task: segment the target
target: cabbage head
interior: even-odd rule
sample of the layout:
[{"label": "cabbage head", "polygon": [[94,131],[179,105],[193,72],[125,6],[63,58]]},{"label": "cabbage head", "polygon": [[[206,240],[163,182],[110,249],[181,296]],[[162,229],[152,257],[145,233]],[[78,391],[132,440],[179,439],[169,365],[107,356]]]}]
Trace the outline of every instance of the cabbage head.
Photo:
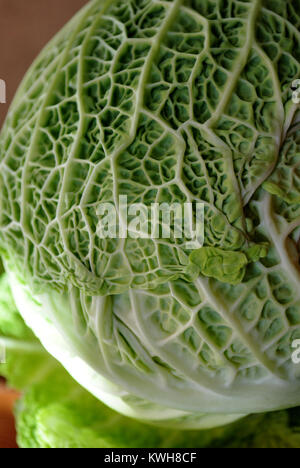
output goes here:
[{"label": "cabbage head", "polygon": [[[294,88],[300,77],[300,0],[91,0],[47,46],[30,69],[15,98],[0,137],[0,247],[18,310],[45,347],[86,390],[120,413],[155,424],[186,428],[207,428],[227,423],[246,415],[300,405],[300,366],[292,360],[294,342],[300,339],[300,108]],[[103,238],[98,235],[99,205],[112,202],[118,212],[120,195],[127,196],[130,203],[204,203],[204,247],[186,250],[185,239]]]}]

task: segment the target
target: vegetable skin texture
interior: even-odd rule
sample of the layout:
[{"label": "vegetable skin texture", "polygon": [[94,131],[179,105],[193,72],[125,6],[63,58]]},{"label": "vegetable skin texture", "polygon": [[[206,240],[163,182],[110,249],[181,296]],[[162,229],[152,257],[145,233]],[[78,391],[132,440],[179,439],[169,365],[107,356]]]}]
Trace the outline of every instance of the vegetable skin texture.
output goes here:
[{"label": "vegetable skin texture", "polygon": [[[79,383],[107,404],[126,415],[159,424],[184,427],[211,427],[252,412],[257,413],[299,405],[299,369],[291,360],[293,341],[300,338],[299,237],[300,213],[299,157],[300,153],[299,106],[293,103],[291,85],[300,75],[299,1],[255,0],[221,2],[204,0],[168,1],[150,0],[103,1],[93,0],[47,46],[28,73],[14,101],[0,137],[0,246],[19,311],[50,353],[56,357]],[[180,240],[122,239],[104,240],[97,237],[97,209],[102,202],[113,202],[118,209],[118,195],[129,195],[129,202],[203,202],[205,206],[205,249],[188,253]]]}]

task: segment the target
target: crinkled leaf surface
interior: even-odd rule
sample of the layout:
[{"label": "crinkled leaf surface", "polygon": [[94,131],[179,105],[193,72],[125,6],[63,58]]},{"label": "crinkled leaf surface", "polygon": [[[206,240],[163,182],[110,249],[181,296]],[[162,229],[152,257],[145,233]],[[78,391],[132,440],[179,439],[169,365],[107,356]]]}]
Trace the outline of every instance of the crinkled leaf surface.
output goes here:
[{"label": "crinkled leaf surface", "polygon": [[119,293],[133,287],[148,289],[177,277],[188,278],[186,253],[178,238],[166,243],[159,240],[129,239],[105,240],[97,236],[98,208],[101,202],[113,202],[118,209],[118,195],[128,195],[130,203],[176,202],[201,201],[205,204],[205,246],[232,251],[244,250],[254,240],[247,228],[244,206],[274,169],[280,156],[279,166],[266,186],[274,194],[285,192],[276,181],[286,165],[295,186],[288,198],[297,203],[299,191],[295,153],[299,131],[298,126],[287,135],[297,106],[292,103],[292,82],[300,76],[300,49],[298,3],[266,0],[228,1],[177,0],[171,1],[148,0],[98,1],[91,2],[47,47],[28,74],[15,100],[1,137],[1,242],[21,266],[25,257],[29,278],[63,288],[68,280],[92,294]]},{"label": "crinkled leaf surface", "polygon": [[[300,404],[299,368],[291,362],[292,341],[300,338],[299,237],[300,216],[299,153],[299,109],[292,99],[292,83],[300,77],[300,0],[143,0],[109,1],[93,0],[68,24],[41,54],[26,77],[14,101],[0,139],[0,246],[11,276],[15,296],[24,317],[46,346],[83,385],[100,397],[98,375],[117,385],[118,410],[130,407],[135,415],[151,419],[155,411],[170,420],[170,411],[225,413],[256,412]],[[112,201],[118,210],[119,195],[128,195],[130,202],[203,202],[205,207],[205,245],[196,269],[191,269],[190,253],[184,249],[184,239],[101,239],[97,234],[99,203]],[[78,356],[89,370],[85,373],[70,362]]]}]

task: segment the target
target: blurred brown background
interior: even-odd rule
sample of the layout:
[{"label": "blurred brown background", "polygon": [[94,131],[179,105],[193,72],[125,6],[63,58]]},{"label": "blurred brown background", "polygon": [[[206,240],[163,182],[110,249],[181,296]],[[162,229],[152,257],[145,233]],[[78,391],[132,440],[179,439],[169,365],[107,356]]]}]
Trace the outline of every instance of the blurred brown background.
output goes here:
[{"label": "blurred brown background", "polygon": [[0,104],[0,127],[1,127],[11,101],[19,83],[30,65],[39,52],[49,40],[88,0],[0,0],[0,78],[6,82],[7,88],[7,104]]},{"label": "blurred brown background", "polygon": [[1,378],[0,383],[0,448],[17,448],[16,439],[16,434],[14,421],[13,414],[13,409],[15,402],[18,398],[18,394],[12,390],[7,389],[3,380]]},{"label": "blurred brown background", "polygon": [[[43,47],[53,36],[88,0],[0,0],[0,78],[6,82],[7,90],[7,104],[0,104],[0,127],[1,127],[12,99],[23,76],[34,59]],[[0,448],[16,448],[14,424],[12,410],[17,394],[5,388],[4,383],[0,378]]]}]

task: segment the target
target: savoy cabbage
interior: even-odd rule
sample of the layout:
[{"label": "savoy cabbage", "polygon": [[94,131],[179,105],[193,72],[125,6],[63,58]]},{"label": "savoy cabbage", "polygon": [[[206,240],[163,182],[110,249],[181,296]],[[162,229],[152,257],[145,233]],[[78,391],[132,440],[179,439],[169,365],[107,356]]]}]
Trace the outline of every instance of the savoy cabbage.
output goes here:
[{"label": "savoy cabbage", "polygon": [[15,411],[18,436],[18,445],[22,448],[233,448],[300,448],[300,413],[299,408],[277,412],[249,416],[239,421],[223,427],[200,431],[183,430],[169,427],[157,427],[153,431],[153,426],[124,417],[110,409],[77,384],[57,362],[47,353],[25,324],[16,308],[6,275],[0,277],[0,345],[5,343],[7,358],[5,364],[0,364],[0,374],[6,377],[9,385],[22,392],[22,396],[17,403]]},{"label": "savoy cabbage", "polygon": [[[53,39],[30,69],[14,100],[0,137],[0,247],[16,302],[22,316],[47,349],[91,393],[121,413],[158,424],[187,428],[210,427],[233,421],[245,415],[300,405],[300,366],[292,362],[293,342],[300,338],[299,236],[300,230],[300,108],[293,96],[293,85],[300,77],[300,0],[93,0]],[[127,196],[130,203],[204,203],[204,247],[192,251],[185,249],[185,239],[103,238],[97,234],[99,204],[109,202],[118,207],[119,195]]]}]

